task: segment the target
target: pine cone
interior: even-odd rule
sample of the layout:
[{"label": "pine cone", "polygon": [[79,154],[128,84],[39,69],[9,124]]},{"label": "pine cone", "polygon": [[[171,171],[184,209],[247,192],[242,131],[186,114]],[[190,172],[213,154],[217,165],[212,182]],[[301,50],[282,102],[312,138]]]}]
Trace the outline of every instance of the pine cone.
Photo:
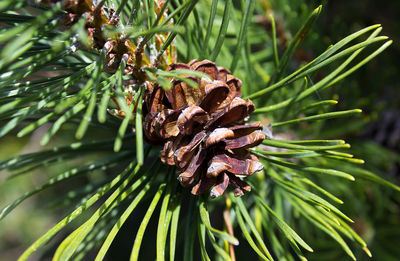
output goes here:
[{"label": "pine cone", "polygon": [[259,145],[265,137],[261,131],[263,127],[260,121],[245,125],[245,119],[254,109],[254,105],[249,99],[245,100],[241,99],[241,81],[230,74],[230,71],[222,67],[218,67],[212,62],[207,60],[201,61],[193,60],[189,64],[179,63],[170,64],[168,70],[190,69],[208,74],[212,80],[187,76],[198,83],[198,88],[189,87],[186,83],[180,80],[172,79],[173,86],[170,90],[166,91],[156,84],[149,86],[145,98],[145,112],[144,126],[146,138],[150,144],[164,144],[161,154],[161,159],[163,163],[177,166],[178,178],[183,187],[198,182],[192,189],[192,194],[198,195],[207,191],[214,185],[210,193],[211,198],[217,197],[223,194],[229,183],[234,190],[235,196],[243,195],[244,191],[250,191],[250,186],[239,178],[250,175],[263,169],[263,165],[259,162],[257,158],[249,153],[249,148]]}]

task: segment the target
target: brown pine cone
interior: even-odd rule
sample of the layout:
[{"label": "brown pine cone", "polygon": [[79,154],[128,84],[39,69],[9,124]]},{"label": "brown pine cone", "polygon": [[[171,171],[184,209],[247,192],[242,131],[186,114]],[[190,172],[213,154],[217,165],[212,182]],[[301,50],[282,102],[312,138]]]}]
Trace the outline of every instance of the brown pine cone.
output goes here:
[{"label": "brown pine cone", "polygon": [[240,178],[262,170],[263,166],[256,157],[249,154],[249,148],[256,146],[261,143],[265,136],[261,131],[263,127],[260,121],[245,125],[245,119],[254,109],[254,105],[249,99],[245,100],[241,99],[241,81],[230,74],[230,71],[222,67],[218,67],[212,62],[207,60],[201,61],[193,60],[189,64],[179,63],[171,64],[168,70],[190,69],[208,74],[212,79],[189,77],[198,83],[198,88],[189,87],[185,82],[173,79],[173,87],[166,92],[158,85],[149,86],[145,98],[145,111],[144,126],[146,138],[150,144],[165,144],[161,154],[161,159],[164,164],[177,165],[178,179],[183,186],[197,183],[192,190],[192,194],[198,195],[207,191],[214,185],[209,195],[214,198],[223,194],[229,183],[234,190],[235,196],[243,195],[244,191],[250,191],[251,187]]}]

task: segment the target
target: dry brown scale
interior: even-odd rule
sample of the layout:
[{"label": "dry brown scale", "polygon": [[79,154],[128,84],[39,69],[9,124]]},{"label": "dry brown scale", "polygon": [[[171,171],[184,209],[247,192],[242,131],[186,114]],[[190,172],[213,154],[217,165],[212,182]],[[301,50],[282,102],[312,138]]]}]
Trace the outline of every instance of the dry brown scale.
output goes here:
[{"label": "dry brown scale", "polygon": [[198,83],[198,88],[189,87],[186,83],[180,80],[173,79],[173,86],[170,90],[166,91],[156,84],[150,85],[145,96],[144,126],[146,138],[151,144],[164,144],[161,154],[162,162],[169,165],[176,165],[178,173],[178,179],[183,186],[195,184],[191,192],[196,195],[204,193],[212,187],[209,195],[214,198],[222,195],[229,185],[234,189],[235,196],[243,195],[244,191],[250,191],[250,186],[241,179],[263,169],[262,165],[255,156],[249,153],[249,148],[259,145],[265,137],[262,131],[263,127],[260,121],[245,125],[245,120],[254,110],[254,105],[249,99],[245,100],[241,99],[241,81],[230,74],[229,70],[222,67],[217,67],[213,62],[206,60],[202,61],[194,60],[187,64],[181,63],[171,64],[168,70],[178,70],[182,69],[199,71],[208,74],[212,79],[189,77]]}]

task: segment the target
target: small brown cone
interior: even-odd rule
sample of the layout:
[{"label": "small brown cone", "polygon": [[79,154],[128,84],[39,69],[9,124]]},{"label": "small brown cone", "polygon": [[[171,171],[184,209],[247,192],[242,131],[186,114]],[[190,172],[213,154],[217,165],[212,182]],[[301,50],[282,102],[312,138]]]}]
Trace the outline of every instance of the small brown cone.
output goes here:
[{"label": "small brown cone", "polygon": [[212,62],[207,60],[201,61],[194,60],[187,64],[181,63],[170,64],[169,70],[190,69],[208,74],[211,79],[189,77],[199,84],[198,88],[192,88],[180,80],[172,79],[173,87],[166,92],[159,85],[154,85],[148,88],[145,101],[145,111],[144,124],[146,139],[153,144],[165,144],[161,154],[161,159],[164,164],[177,166],[178,179],[183,186],[193,184],[192,193],[198,195],[210,190],[210,196],[214,198],[222,195],[230,183],[234,191],[235,196],[241,196],[246,191],[250,191],[250,186],[240,178],[262,170],[263,166],[256,157],[250,155],[249,148],[259,145],[265,137],[261,131],[263,127],[260,121],[245,125],[245,120],[254,110],[254,104],[249,100],[241,100],[241,81],[229,73],[230,71],[222,67],[218,67]]}]

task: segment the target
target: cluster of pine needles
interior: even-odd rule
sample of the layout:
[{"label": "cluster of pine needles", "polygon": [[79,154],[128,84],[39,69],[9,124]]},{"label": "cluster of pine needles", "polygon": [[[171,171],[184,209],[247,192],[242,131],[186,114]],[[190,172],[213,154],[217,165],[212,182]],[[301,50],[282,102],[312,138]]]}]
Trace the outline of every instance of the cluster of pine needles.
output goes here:
[{"label": "cluster of pine needles", "polygon": [[[151,146],[144,141],[142,121],[143,79],[134,83],[133,99],[129,105],[125,98],[131,94],[125,85],[136,76],[125,72],[131,61],[122,59],[115,70],[104,70],[107,50],[94,48],[85,14],[67,28],[62,18],[69,14],[63,8],[64,1],[39,1],[1,0],[0,8],[0,138],[6,135],[27,136],[46,126],[40,142],[44,147],[41,151],[17,156],[0,162],[0,170],[10,170],[10,179],[48,168],[54,164],[72,164],[82,158],[89,159],[54,176],[4,207],[0,214],[1,225],[7,225],[7,218],[12,218],[12,210],[29,198],[46,190],[57,189],[64,184],[74,184],[69,193],[57,193],[57,200],[64,211],[70,209],[60,221],[29,246],[18,260],[26,260],[37,251],[52,251],[53,260],[84,260],[95,252],[96,260],[102,260],[131,216],[140,216],[140,221],[128,240],[132,248],[118,250],[130,252],[130,260],[140,260],[141,247],[151,243],[157,260],[198,260],[237,260],[247,251],[263,260],[306,260],[314,248],[300,236],[312,228],[323,232],[341,247],[348,256],[355,260],[354,247],[371,255],[366,243],[351,227],[352,220],[339,209],[343,201],[335,195],[335,185],[351,187],[360,178],[400,191],[399,187],[362,168],[363,161],[346,152],[350,145],[342,140],[312,139],[314,124],[340,117],[357,117],[362,110],[352,108],[344,111],[335,111],[333,106],[339,102],[332,98],[321,98],[325,91],[354,72],[386,49],[392,42],[385,36],[380,36],[382,26],[373,25],[352,33],[330,46],[311,61],[293,68],[294,53],[311,31],[322,9],[318,7],[301,23],[283,52],[278,46],[279,41],[273,15],[268,16],[264,1],[172,0],[159,1],[137,0],[111,0],[93,1],[109,20],[119,15],[118,26],[104,25],[103,33],[112,38],[121,35],[136,47],[129,55],[133,65],[141,57],[149,57],[148,63],[139,68],[147,80],[156,82],[166,89],[170,88],[170,77],[181,77],[166,70],[166,64],[174,59],[186,63],[193,59],[207,59],[227,68],[243,82],[242,96],[253,100],[256,109],[248,121],[260,120],[270,132],[270,136],[250,152],[264,164],[264,170],[247,178],[252,190],[241,197],[235,197],[231,191],[216,199],[192,195],[177,181],[174,167],[163,165],[159,159],[160,146]],[[54,146],[52,142],[64,129],[73,131],[78,142],[65,139],[64,145]],[[256,16],[263,16],[270,21],[271,31],[257,21]],[[119,109],[127,116],[121,119],[112,114]],[[156,236],[147,236],[150,226],[156,227]],[[56,237],[61,231],[66,237],[60,242]],[[78,176],[94,177],[84,182]],[[162,11],[156,9],[162,3]]]}]

